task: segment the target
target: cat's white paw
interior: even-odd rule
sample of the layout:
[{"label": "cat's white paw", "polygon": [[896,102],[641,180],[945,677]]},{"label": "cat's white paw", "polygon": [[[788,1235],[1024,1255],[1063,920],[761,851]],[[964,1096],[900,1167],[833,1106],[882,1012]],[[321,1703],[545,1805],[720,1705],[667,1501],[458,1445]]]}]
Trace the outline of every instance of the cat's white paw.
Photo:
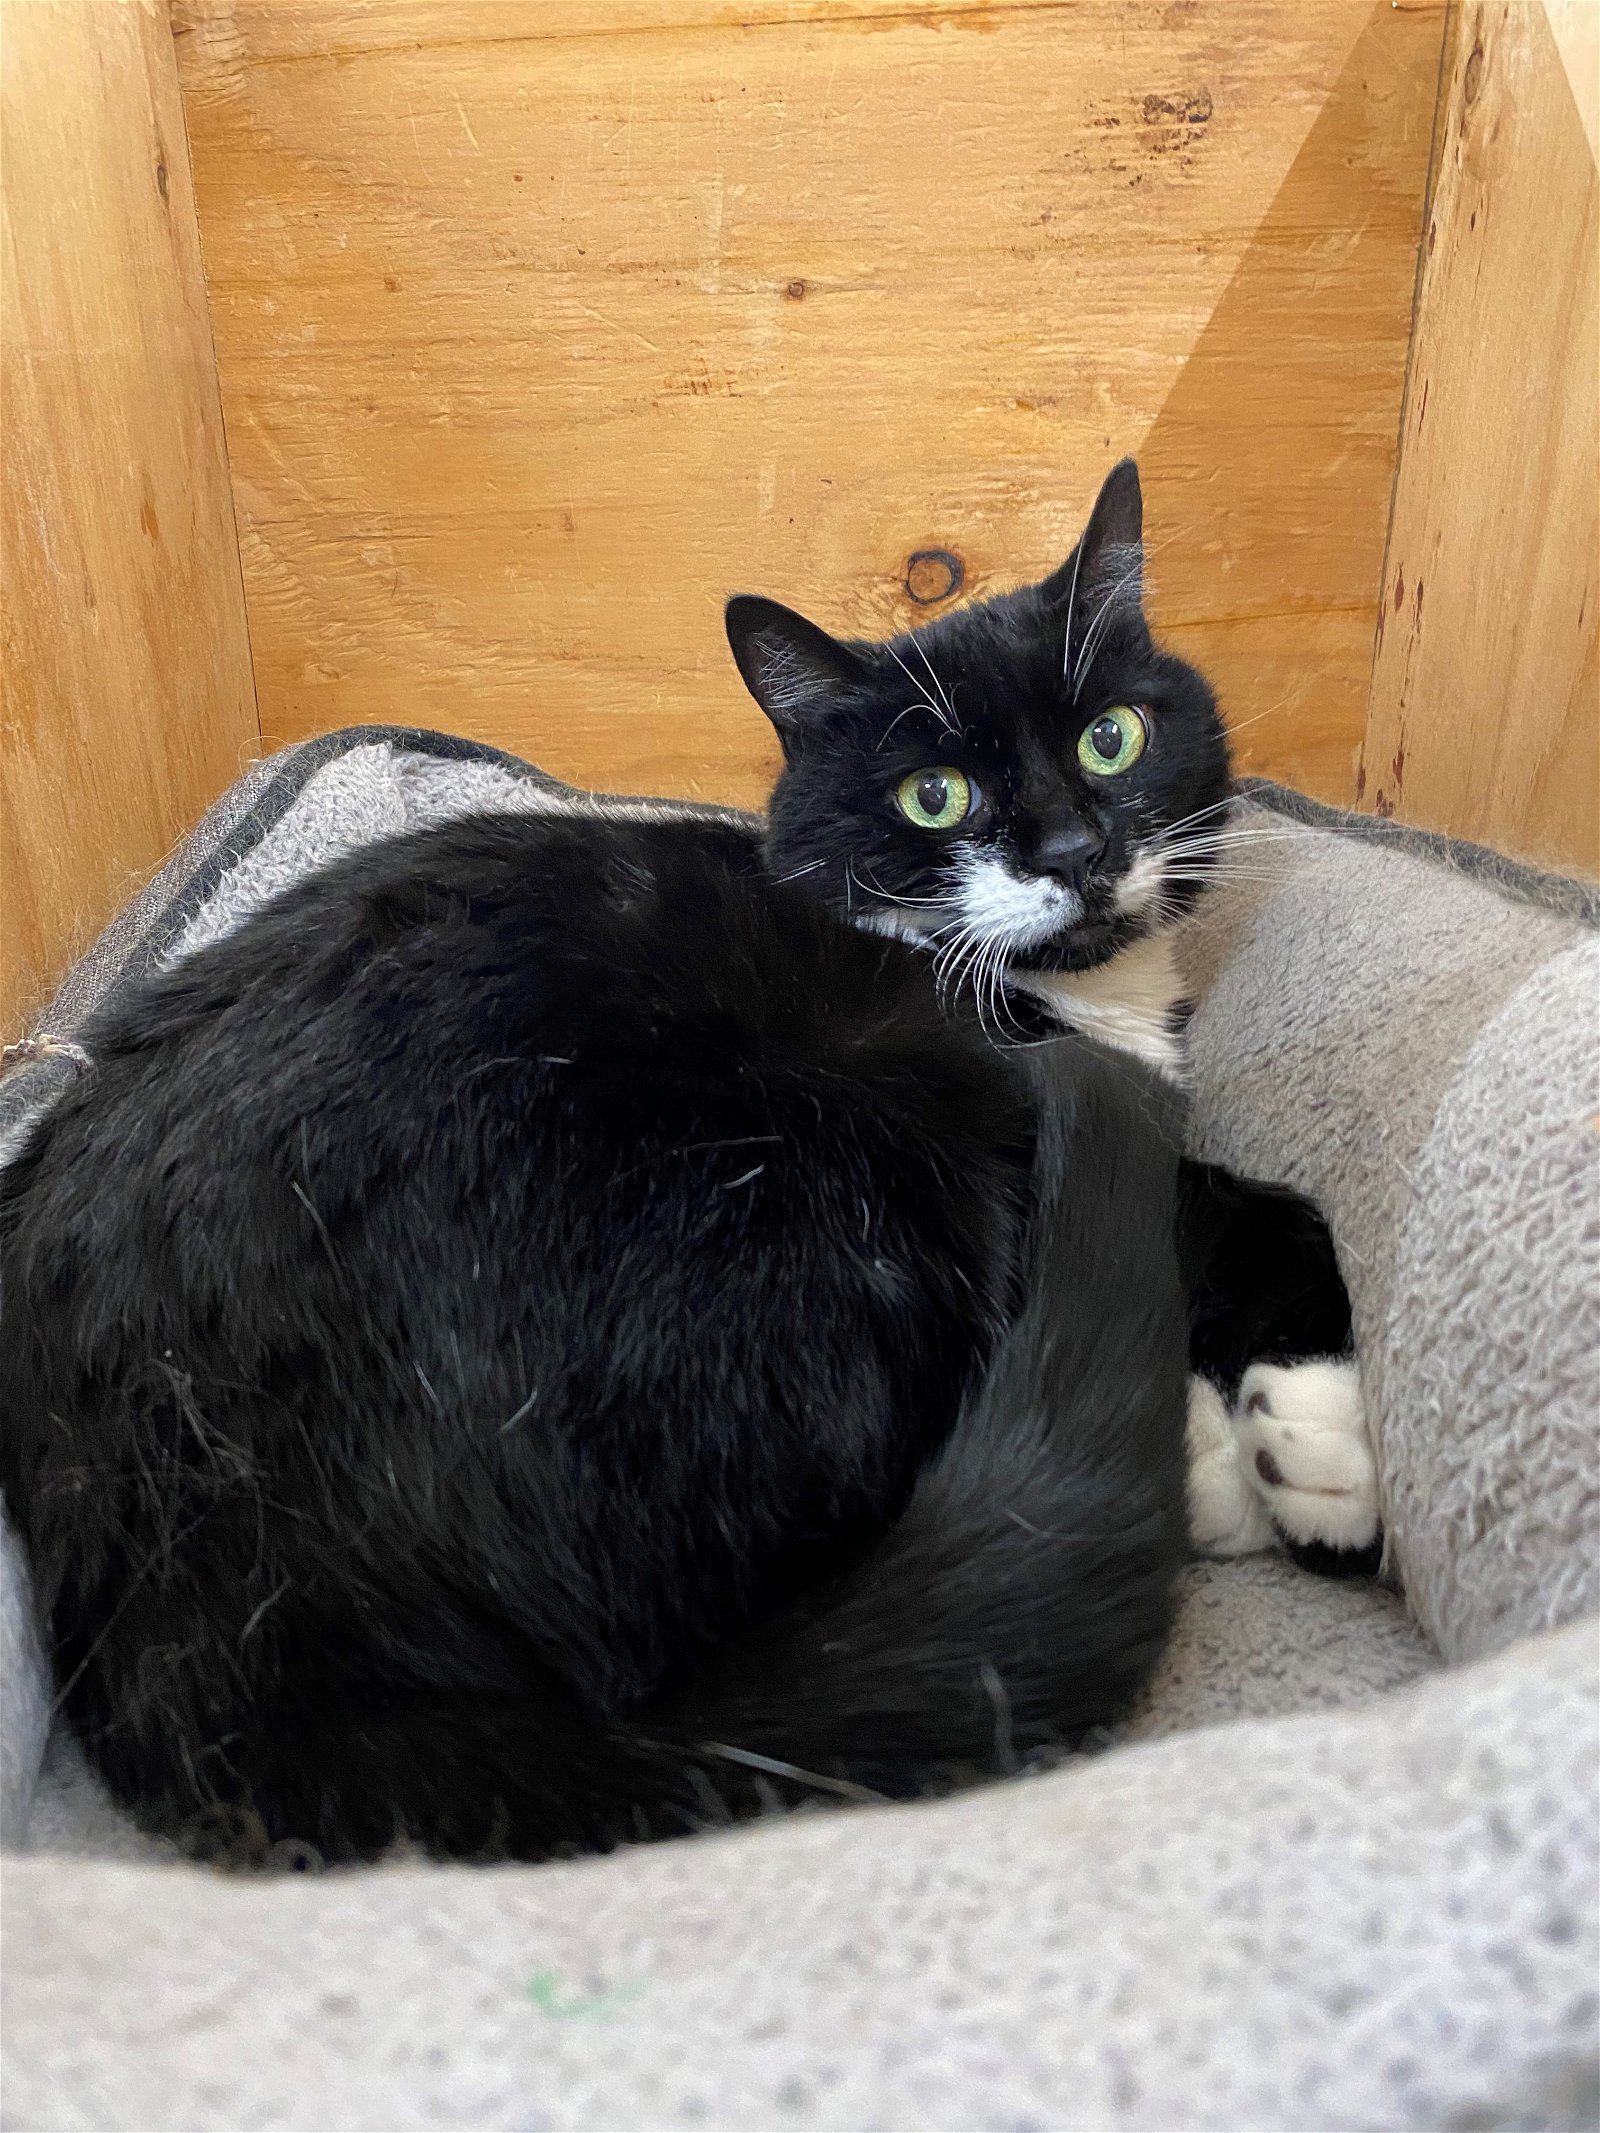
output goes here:
[{"label": "cat's white paw", "polygon": [[1231,1427],[1242,1477],[1284,1535],[1294,1542],[1319,1543],[1337,1549],[1367,1548],[1376,1538],[1380,1522],[1377,1473],[1356,1364],[1347,1360],[1319,1360],[1284,1366],[1254,1363],[1242,1377]]},{"label": "cat's white paw", "polygon": [[1190,1375],[1186,1435],[1190,1542],[1198,1554],[1227,1558],[1268,1548],[1275,1544],[1274,1528],[1263,1502],[1247,1480],[1231,1416],[1218,1388],[1203,1376]]}]

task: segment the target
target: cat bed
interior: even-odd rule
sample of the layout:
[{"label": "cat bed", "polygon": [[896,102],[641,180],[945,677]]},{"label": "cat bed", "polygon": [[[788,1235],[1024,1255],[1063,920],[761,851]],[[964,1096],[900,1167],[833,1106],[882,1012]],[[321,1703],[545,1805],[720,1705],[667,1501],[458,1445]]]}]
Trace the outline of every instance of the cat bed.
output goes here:
[{"label": "cat bed", "polygon": [[[20,2127],[1580,2127],[1595,2122],[1600,1601],[1600,1090],[1595,1083],[1600,904],[1591,890],[1251,784],[1240,817],[1264,831],[1245,878],[1214,891],[1182,937],[1193,989],[1196,1152],[1312,1193],[1330,1214],[1350,1289],[1380,1467],[1389,1560],[1386,1581],[1323,1582],[1272,1554],[1189,1568],[1175,1637],[1140,1708],[1101,1752],[940,1803],[811,1813],[585,1862],[485,1869],[408,1862],[317,1878],[233,1879],[174,1860],[115,1810],[50,1712],[20,1551],[0,1534],[7,2119]],[[253,768],[74,972],[0,1088],[0,1156],[82,1065],[73,1038],[88,1011],[126,976],[219,936],[297,875],[355,846],[469,809],[594,806],[515,758],[436,734],[365,727],[298,746]]]}]

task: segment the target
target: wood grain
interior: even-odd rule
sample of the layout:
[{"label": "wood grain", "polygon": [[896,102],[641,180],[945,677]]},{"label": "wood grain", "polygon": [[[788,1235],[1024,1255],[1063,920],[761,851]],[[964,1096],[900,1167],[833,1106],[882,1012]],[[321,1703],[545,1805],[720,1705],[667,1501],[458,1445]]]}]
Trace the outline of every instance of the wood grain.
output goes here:
[{"label": "wood grain", "polygon": [[[1375,13],[1328,90],[1314,124],[1159,412],[1142,450],[1156,538],[1173,542],[1156,561],[1161,610],[1174,645],[1215,675],[1233,718],[1241,766],[1347,805],[1353,796],[1356,753],[1365,724],[1381,556],[1389,517],[1436,81],[1418,61],[1419,50],[1438,58],[1438,18],[1397,39],[1391,10]],[[1329,229],[1330,203],[1342,203],[1347,225]]]},{"label": "wood grain", "polygon": [[1362,724],[1443,18],[1442,9],[1292,0],[916,0],[371,0],[182,0],[176,13],[265,734],[277,742],[359,719],[415,720],[495,741],[594,784],[757,800],[771,777],[774,750],[724,651],[718,608],[732,589],[773,591],[839,628],[876,631],[938,610],[941,579],[906,575],[919,550],[952,553],[965,596],[1054,567],[1109,462],[1148,443],[1157,609],[1219,680],[1251,766],[1348,800]]},{"label": "wood grain", "polygon": [[234,529],[175,63],[164,9],[151,0],[7,0],[0,60],[4,243],[3,634],[0,1022],[15,1035],[59,974],[259,746]]},{"label": "wood grain", "polygon": [[1597,336],[1597,173],[1586,129],[1543,8],[1511,0],[1472,0],[1460,11],[1430,215],[1361,780],[1362,805],[1570,869],[1600,871],[1600,659],[1597,655],[1597,560],[1600,556],[1600,340]]}]

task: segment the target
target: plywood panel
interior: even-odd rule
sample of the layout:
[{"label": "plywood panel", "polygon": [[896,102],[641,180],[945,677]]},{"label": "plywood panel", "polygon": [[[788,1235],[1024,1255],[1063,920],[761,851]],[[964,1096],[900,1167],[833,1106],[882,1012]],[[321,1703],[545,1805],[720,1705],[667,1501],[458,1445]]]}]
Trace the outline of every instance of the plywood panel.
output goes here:
[{"label": "plywood panel", "polygon": [[280,740],[356,719],[408,718],[498,741],[590,782],[753,800],[771,777],[772,747],[722,648],[718,608],[730,589],[772,590],[839,627],[878,630],[925,613],[906,588],[909,557],[948,550],[968,594],[1054,567],[1109,461],[1149,442],[1158,603],[1220,681],[1253,764],[1345,800],[1360,739],[1443,19],[1442,8],[1270,0],[1089,0],[1026,6],[703,0],[381,0],[360,8],[298,0],[181,0],[178,22],[265,731]]},{"label": "plywood panel", "polygon": [[1585,125],[1543,8],[1517,0],[1473,0],[1461,10],[1430,216],[1362,777],[1363,805],[1571,869],[1600,870],[1600,661],[1597,657],[1597,561],[1600,557],[1600,342],[1597,338],[1597,170]]},{"label": "plywood panel", "polygon": [[0,23],[0,153],[3,157],[4,359],[3,494],[4,573],[0,932],[4,939],[0,1021],[13,1036],[67,964],[260,745],[180,97],[165,10],[153,0],[7,0]]},{"label": "plywood panel", "polygon": [[1154,525],[1173,545],[1156,561],[1161,610],[1174,644],[1222,680],[1243,766],[1346,805],[1352,799],[1356,751],[1365,721],[1381,555],[1391,504],[1399,408],[1415,286],[1397,270],[1415,264],[1437,83],[1418,62],[1419,51],[1438,56],[1439,20],[1399,40],[1389,8],[1373,16],[1326,95],[1313,126],[1180,373],[1142,449]]}]

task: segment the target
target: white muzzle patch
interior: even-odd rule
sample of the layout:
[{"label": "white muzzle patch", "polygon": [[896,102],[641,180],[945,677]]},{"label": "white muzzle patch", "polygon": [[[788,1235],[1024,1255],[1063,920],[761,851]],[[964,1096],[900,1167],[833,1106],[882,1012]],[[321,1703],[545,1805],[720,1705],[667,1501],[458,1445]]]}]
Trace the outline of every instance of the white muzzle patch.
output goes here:
[{"label": "white muzzle patch", "polygon": [[1025,878],[1016,874],[999,857],[968,848],[959,854],[956,902],[961,921],[976,934],[1015,951],[1042,944],[1083,918],[1084,906],[1076,892],[1060,882],[1041,876]]}]

